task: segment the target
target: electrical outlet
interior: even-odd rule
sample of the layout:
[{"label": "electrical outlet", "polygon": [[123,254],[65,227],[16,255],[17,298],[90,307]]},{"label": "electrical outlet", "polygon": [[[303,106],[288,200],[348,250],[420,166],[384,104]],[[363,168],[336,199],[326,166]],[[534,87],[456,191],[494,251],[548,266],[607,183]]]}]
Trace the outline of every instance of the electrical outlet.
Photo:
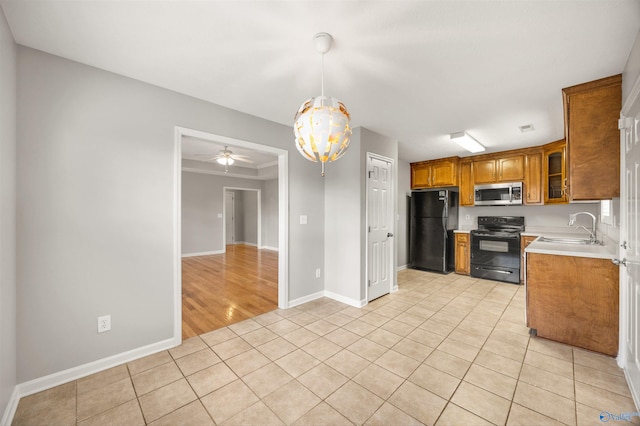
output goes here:
[{"label": "electrical outlet", "polygon": [[470,216],[471,215],[467,214],[466,213],[465,218],[467,221],[470,220]]},{"label": "electrical outlet", "polygon": [[322,269],[318,268],[316,270],[316,278],[320,278],[321,274],[321,270]]},{"label": "electrical outlet", "polygon": [[98,333],[106,332],[111,330],[111,315],[108,315],[104,316],[98,317]]}]

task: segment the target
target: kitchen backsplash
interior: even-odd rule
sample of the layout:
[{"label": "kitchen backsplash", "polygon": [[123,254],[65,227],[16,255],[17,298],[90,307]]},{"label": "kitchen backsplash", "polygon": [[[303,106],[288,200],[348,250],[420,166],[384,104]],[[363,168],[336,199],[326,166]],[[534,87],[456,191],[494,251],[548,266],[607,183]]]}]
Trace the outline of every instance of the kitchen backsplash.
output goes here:
[{"label": "kitchen backsplash", "polygon": [[[477,216],[525,216],[525,228],[553,228],[558,232],[574,232],[574,227],[568,227],[569,215],[577,212],[586,211],[593,214],[597,217],[597,231],[616,241],[619,241],[619,200],[615,200],[612,204],[612,225],[602,224],[600,218],[600,202],[536,206],[493,206],[459,207],[459,228],[469,230],[477,228]],[[577,224],[589,227],[590,223],[588,217],[578,218]]]}]

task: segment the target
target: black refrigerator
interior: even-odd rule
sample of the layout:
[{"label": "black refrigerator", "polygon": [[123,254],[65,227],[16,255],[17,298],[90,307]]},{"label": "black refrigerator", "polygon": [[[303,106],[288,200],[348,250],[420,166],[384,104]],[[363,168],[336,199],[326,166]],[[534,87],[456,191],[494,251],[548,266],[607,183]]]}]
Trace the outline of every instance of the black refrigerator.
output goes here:
[{"label": "black refrigerator", "polygon": [[409,253],[410,259],[410,267],[417,269],[447,273],[455,270],[454,237],[453,230],[457,229],[458,217],[458,188],[439,189],[415,191],[411,192],[410,211]]}]

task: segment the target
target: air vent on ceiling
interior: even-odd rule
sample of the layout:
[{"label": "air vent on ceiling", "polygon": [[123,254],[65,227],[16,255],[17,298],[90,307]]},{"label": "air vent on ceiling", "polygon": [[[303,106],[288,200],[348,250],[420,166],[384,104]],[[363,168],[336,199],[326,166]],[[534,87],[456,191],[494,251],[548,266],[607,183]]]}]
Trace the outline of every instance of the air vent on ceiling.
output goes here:
[{"label": "air vent on ceiling", "polygon": [[528,124],[524,125],[518,126],[520,130],[522,133],[531,131],[535,130],[534,126],[531,124]]}]

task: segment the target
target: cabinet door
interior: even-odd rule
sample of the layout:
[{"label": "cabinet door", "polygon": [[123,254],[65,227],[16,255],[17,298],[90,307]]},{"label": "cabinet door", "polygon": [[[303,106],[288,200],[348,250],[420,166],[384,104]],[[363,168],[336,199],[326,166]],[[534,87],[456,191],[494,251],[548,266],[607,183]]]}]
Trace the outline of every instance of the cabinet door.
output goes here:
[{"label": "cabinet door", "polygon": [[456,240],[455,249],[456,253],[455,258],[455,272],[460,274],[470,275],[470,266],[469,243],[469,234],[463,233],[456,233],[455,242]]},{"label": "cabinet door", "polygon": [[609,199],[619,197],[620,191],[620,133],[618,129],[618,121],[621,108],[621,75],[603,79],[564,89],[565,107],[565,121],[569,167],[570,200],[586,200]]},{"label": "cabinet door", "polygon": [[537,153],[527,154],[526,158],[524,186],[525,196],[524,200],[526,204],[542,204],[543,200],[542,189],[542,160],[543,154],[541,152]]},{"label": "cabinet door", "polygon": [[411,165],[411,188],[414,189],[425,188],[429,186],[430,168],[427,164],[416,163]]},{"label": "cabinet door", "polygon": [[524,156],[520,155],[518,156],[503,158],[498,160],[498,166],[499,172],[498,181],[508,182],[515,181],[520,181],[524,180]]},{"label": "cabinet door", "polygon": [[539,236],[522,236],[521,239],[521,265],[520,272],[521,270],[520,278],[522,284],[524,281],[525,273],[524,262],[525,250],[528,245],[535,240]]},{"label": "cabinet door", "polygon": [[492,159],[493,160],[488,160],[474,161],[472,166],[473,172],[473,179],[475,184],[488,183],[492,183],[496,181],[496,161]]},{"label": "cabinet door", "polygon": [[442,161],[440,162],[436,162],[431,165],[431,177],[430,186],[434,187],[447,186],[457,186],[457,171],[456,164],[450,161]]},{"label": "cabinet door", "polygon": [[534,253],[528,253],[527,258],[527,326],[536,329],[538,336],[616,357],[618,351],[619,321],[619,267],[612,264],[610,260]]},{"label": "cabinet door", "polygon": [[546,150],[544,154],[544,168],[543,172],[544,180],[544,204],[564,204],[568,203],[568,197],[566,185],[566,159],[565,146],[561,145],[553,149]]},{"label": "cabinet door", "polygon": [[472,173],[472,162],[464,162],[460,164],[460,206],[474,206],[474,183]]}]

